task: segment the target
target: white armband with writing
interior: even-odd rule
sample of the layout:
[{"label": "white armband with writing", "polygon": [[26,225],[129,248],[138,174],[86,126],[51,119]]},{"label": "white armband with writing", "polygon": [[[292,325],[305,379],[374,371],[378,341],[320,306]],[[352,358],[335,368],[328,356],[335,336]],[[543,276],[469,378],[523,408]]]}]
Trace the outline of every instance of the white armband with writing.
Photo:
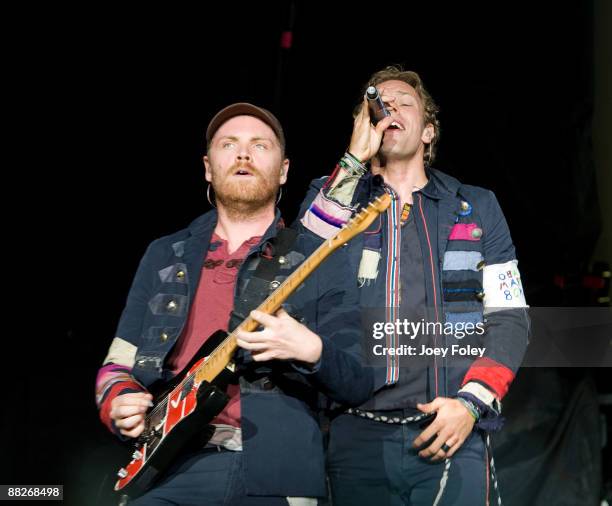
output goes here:
[{"label": "white armband with writing", "polygon": [[523,308],[527,307],[520,275],[517,265],[518,260],[512,260],[502,264],[498,264],[486,265],[483,270],[484,310],[485,314],[509,308]]}]

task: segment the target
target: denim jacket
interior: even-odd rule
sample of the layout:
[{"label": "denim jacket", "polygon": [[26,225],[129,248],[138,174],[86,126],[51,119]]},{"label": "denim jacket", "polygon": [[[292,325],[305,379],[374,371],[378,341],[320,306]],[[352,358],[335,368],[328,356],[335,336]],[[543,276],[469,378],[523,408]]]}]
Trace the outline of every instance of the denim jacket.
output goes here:
[{"label": "denim jacket", "polygon": [[[372,395],[373,379],[370,369],[364,368],[361,353],[357,292],[350,282],[346,250],[342,249],[332,254],[288,299],[286,308],[323,339],[323,349],[320,361],[312,369],[291,361],[254,362],[248,352],[238,350],[235,361],[242,372],[240,379],[242,437],[248,494],[310,497],[326,495],[323,442],[317,415],[321,394],[339,403],[358,405]],[[188,228],[154,241],[148,248],[138,267],[114,340],[97,378],[97,401],[103,422],[117,434],[116,428],[109,417],[110,400],[119,394],[143,390],[158,379],[170,379],[171,373],[165,366],[166,358],[181,335],[197,288],[210,240],[217,221],[217,213],[213,210],[196,219]],[[276,234],[280,217],[278,211],[275,220],[256,247],[252,248],[239,270],[234,301],[238,301],[249,282],[264,248]],[[281,281],[315,250],[321,242],[306,234],[299,234],[275,281]],[[271,294],[277,282],[266,288]]]}]

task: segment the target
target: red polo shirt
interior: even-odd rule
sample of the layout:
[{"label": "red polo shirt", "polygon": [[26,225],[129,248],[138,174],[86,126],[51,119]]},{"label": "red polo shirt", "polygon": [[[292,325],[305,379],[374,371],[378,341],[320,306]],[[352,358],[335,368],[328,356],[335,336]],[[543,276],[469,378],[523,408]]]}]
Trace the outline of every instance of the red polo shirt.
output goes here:
[{"label": "red polo shirt", "polygon": [[[227,331],[230,317],[234,302],[234,290],[240,265],[252,247],[258,244],[261,238],[260,236],[253,237],[245,241],[237,250],[230,254],[228,250],[228,242],[213,233],[193,303],[183,332],[169,358],[168,365],[174,373],[180,372],[187,364],[207,339],[218,330]],[[210,423],[215,424],[226,424],[240,428],[240,393],[238,385],[229,385],[227,392],[230,399],[225,409]]]}]

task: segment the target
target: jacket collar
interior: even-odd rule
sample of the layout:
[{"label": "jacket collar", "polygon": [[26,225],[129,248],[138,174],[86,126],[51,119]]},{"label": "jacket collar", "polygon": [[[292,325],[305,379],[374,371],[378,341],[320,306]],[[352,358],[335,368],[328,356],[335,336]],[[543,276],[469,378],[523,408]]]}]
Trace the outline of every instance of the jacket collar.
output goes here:
[{"label": "jacket collar", "polygon": [[[194,220],[188,227],[190,235],[197,237],[205,237],[210,238],[216,226],[218,218],[218,214],[216,209],[212,209]],[[276,235],[278,228],[282,228],[282,223],[280,211],[277,207],[275,210],[275,218],[262,237],[260,244],[264,243],[268,240]]]},{"label": "jacket collar", "polygon": [[445,197],[457,195],[461,184],[457,179],[442,172],[434,168],[426,167],[426,174],[429,180],[428,184],[420,191],[425,195],[430,198],[438,200]]},{"label": "jacket collar", "polygon": [[[431,199],[438,200],[445,198],[457,196],[457,195],[462,184],[457,179],[442,172],[426,166],[425,171],[429,182],[419,191],[425,196]],[[368,172],[366,176],[371,181],[373,181],[373,176],[371,172]]]},{"label": "jacket collar", "polygon": [[188,228],[190,235],[194,236],[211,235],[215,227],[217,222],[218,216],[216,209],[212,209],[199,217],[192,221]]}]

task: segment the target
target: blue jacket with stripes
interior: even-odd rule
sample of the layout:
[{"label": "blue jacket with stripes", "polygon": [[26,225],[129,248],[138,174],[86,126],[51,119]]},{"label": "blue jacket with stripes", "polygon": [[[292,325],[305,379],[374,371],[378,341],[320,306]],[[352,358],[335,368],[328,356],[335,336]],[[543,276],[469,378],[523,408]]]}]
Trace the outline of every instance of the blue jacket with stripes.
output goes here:
[{"label": "blue jacket with stripes", "polygon": [[[428,401],[438,396],[452,397],[463,389],[499,411],[501,402],[520,365],[528,343],[529,321],[514,247],[506,220],[494,194],[489,190],[461,183],[456,179],[437,170],[427,168],[428,184],[414,194],[413,214],[422,253],[428,321],[452,325],[455,330],[434,336],[437,346],[451,349],[454,344],[465,346],[468,340],[455,329],[478,324],[485,330],[478,338],[479,346],[485,349],[483,356],[457,360],[449,354],[434,358],[428,369]],[[388,306],[389,293],[400,288],[392,286],[391,259],[399,256],[399,247],[394,247],[390,208],[369,230],[352,241],[348,247],[353,281],[359,286],[361,311]],[[316,235],[325,237],[347,220],[351,213],[385,191],[393,193],[380,177],[367,172],[358,179],[348,203],[346,197],[351,191],[351,183],[343,201],[335,200],[329,190],[334,177],[313,180],[300,211],[302,225]],[[406,366],[406,357],[396,356],[387,359],[386,366],[376,368],[376,389],[395,381],[402,359]],[[366,344],[372,333],[372,328],[365,328]],[[372,350],[367,344],[365,352],[371,360]],[[392,346],[401,342],[390,340]]]}]

